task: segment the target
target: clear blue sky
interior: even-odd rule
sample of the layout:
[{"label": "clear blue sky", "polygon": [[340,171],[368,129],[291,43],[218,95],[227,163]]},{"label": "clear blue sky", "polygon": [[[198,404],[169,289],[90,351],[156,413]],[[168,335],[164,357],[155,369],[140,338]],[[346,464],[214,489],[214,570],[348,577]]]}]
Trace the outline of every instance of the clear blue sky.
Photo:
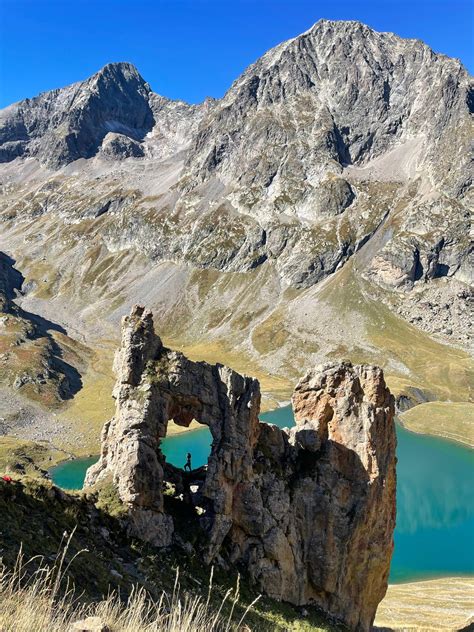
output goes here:
[{"label": "clear blue sky", "polygon": [[424,40],[436,51],[460,58],[470,71],[474,71],[473,32],[473,0],[174,0],[0,0],[0,107],[21,99],[86,78],[110,61],[129,61],[135,64],[143,76],[159,94],[192,102],[200,102],[207,96],[220,97],[243,70],[269,48],[306,30],[320,18],[339,19],[357,19],[380,31],[392,31],[404,37],[414,37]]}]

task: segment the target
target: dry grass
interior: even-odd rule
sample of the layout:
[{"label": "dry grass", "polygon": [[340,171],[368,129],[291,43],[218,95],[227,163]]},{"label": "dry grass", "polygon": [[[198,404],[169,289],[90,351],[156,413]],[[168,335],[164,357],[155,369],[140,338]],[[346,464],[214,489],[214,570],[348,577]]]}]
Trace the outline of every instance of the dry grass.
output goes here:
[{"label": "dry grass", "polygon": [[474,578],[470,577],[460,578],[452,577],[440,579],[402,584],[390,585],[386,595],[378,608],[375,623],[376,629],[397,631],[418,630],[455,630],[467,625],[473,613]]},{"label": "dry grass", "polygon": [[466,402],[461,403],[447,402],[437,402],[429,402],[420,404],[400,415],[401,420],[404,426],[414,432],[425,434],[436,435],[474,447],[474,404]]},{"label": "dry grass", "polygon": [[70,559],[68,553],[73,533],[67,539],[54,564],[48,565],[43,558],[33,558],[26,563],[20,551],[15,568],[10,573],[4,567],[0,567],[0,630],[11,632],[30,632],[34,629],[43,632],[70,632],[73,623],[88,617],[97,617],[112,632],[228,632],[244,629],[243,620],[258,598],[247,607],[239,621],[234,620],[235,608],[239,600],[239,582],[234,590],[229,589],[223,598],[219,607],[215,610],[210,604],[213,587],[211,574],[207,597],[181,592],[178,570],[172,594],[163,593],[158,601],[154,601],[142,587],[133,590],[127,602],[123,603],[114,591],[106,599],[92,604],[84,604],[68,580],[69,567],[80,552]]},{"label": "dry grass", "polygon": [[281,348],[287,342],[291,335],[284,325],[284,313],[276,309],[266,320],[260,323],[253,329],[252,336],[252,342],[254,347],[259,354],[263,355],[274,352]]},{"label": "dry grass", "polygon": [[3,473],[14,473],[18,471],[18,466],[23,469],[29,474],[34,474],[38,472],[38,468],[46,470],[57,464],[67,456],[64,452],[56,449],[47,442],[36,442],[7,435],[2,435],[0,438],[0,471]]}]

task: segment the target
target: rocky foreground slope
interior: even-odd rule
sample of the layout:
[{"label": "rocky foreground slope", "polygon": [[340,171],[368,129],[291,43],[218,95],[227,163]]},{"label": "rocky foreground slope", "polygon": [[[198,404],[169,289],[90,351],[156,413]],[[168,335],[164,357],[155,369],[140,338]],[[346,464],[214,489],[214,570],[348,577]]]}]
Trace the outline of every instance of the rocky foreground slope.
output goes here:
[{"label": "rocky foreground slope", "polygon": [[[259,422],[260,392],[258,381],[238,374],[225,366],[189,361],[183,354],[166,349],[154,331],[152,313],[136,306],[123,323],[122,344],[115,361],[117,381],[114,393],[117,404],[115,417],[104,426],[100,461],[87,471],[86,486],[111,480],[128,511],[131,533],[157,546],[166,547],[173,543],[174,519],[164,506],[164,481],[173,481],[183,501],[195,507],[203,537],[199,552],[207,563],[216,562],[228,567],[238,564],[264,594],[298,605],[314,604],[355,630],[370,630],[378,604],[386,592],[395,524],[395,455],[394,400],[384,383],[383,372],[376,367],[333,364],[309,371],[296,387],[292,400],[297,425],[290,430]],[[168,465],[159,447],[170,420],[187,427],[194,418],[209,427],[213,440],[207,467],[188,475]]]}]

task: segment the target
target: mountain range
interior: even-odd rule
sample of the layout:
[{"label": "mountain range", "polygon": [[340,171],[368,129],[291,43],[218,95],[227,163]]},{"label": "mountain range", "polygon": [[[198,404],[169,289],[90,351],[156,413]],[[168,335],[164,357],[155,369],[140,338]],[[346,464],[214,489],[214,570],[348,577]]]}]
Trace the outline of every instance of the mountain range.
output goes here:
[{"label": "mountain range", "polygon": [[[0,248],[5,254],[1,271],[5,280],[19,274],[23,282],[3,301],[3,324],[10,341],[0,357],[0,378],[11,410],[17,410],[22,393],[41,404],[55,402],[67,427],[74,414],[84,418],[84,399],[94,402],[111,379],[109,363],[120,317],[137,301],[153,308],[157,327],[169,345],[184,349],[193,357],[222,360],[242,371],[255,365],[269,405],[286,398],[304,368],[322,360],[343,357],[382,364],[400,410],[429,402],[467,403],[472,397],[471,329],[473,265],[470,212],[473,200],[471,148],[474,82],[460,61],[435,53],[422,42],[375,31],[358,22],[321,20],[306,32],[271,49],[238,77],[221,100],[209,98],[197,106],[156,95],[131,63],[110,63],[85,81],[13,104],[0,112]],[[97,413],[85,412],[94,443],[108,407]],[[43,324],[27,327],[28,314],[40,316]],[[33,409],[40,428],[49,413]],[[7,431],[18,426],[13,413]]]}]

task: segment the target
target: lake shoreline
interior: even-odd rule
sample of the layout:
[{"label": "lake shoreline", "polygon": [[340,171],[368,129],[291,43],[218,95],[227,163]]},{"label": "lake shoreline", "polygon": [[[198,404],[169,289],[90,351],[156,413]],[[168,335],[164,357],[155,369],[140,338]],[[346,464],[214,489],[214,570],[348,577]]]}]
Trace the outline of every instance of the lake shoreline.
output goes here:
[{"label": "lake shoreline", "polygon": [[408,424],[397,414],[396,419],[397,423],[406,431],[415,435],[429,438],[433,438],[440,439],[446,442],[459,447],[460,446],[474,451],[474,445],[470,442],[460,439],[456,439],[441,433],[442,432],[433,432],[429,433],[416,430]]},{"label": "lake shoreline", "polygon": [[378,607],[373,630],[401,630],[422,629],[437,630],[441,629],[450,630],[458,630],[464,628],[471,622],[472,612],[472,596],[474,592],[474,576],[451,575],[441,578],[397,584],[389,584],[387,593]]},{"label": "lake shoreline", "polygon": [[[474,522],[474,505],[472,495],[467,486],[472,465],[473,451],[467,446],[439,437],[419,434],[408,429],[396,418],[398,445],[398,455],[397,526],[395,532],[395,545],[390,581],[391,586],[441,580],[454,576],[474,577],[474,562],[466,553],[470,542],[469,530]],[[194,470],[207,463],[212,438],[206,425],[167,437],[162,442],[162,451],[168,461],[178,467],[184,467],[187,451],[192,453],[192,466]],[[291,408],[287,405],[261,414],[260,420],[281,427],[294,425]],[[65,469],[59,466],[50,471],[54,483],[63,486],[55,474]],[[95,456],[85,461],[88,468],[99,457]],[[79,477],[78,483],[70,489],[79,489],[83,484]],[[81,465],[82,459],[65,461]]]}]

